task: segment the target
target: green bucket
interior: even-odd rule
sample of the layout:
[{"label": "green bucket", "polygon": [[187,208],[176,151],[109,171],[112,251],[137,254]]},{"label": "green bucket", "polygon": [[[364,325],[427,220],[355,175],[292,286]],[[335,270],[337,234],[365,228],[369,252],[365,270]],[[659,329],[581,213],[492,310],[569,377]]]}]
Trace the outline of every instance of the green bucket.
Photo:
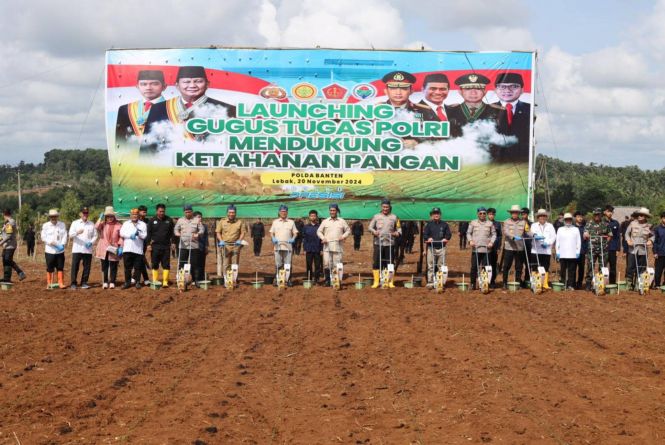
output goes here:
[{"label": "green bucket", "polygon": [[410,281],[405,281],[403,284],[404,288],[413,288],[414,286],[414,282]]},{"label": "green bucket", "polygon": [[7,291],[12,289],[13,287],[13,283],[7,282],[3,282],[1,283],[0,284],[0,289],[4,291]]},{"label": "green bucket", "polygon": [[606,293],[610,295],[616,295],[618,292],[618,286],[615,284],[609,284],[605,286]]},{"label": "green bucket", "polygon": [[665,294],[665,286],[660,286],[659,288],[661,292],[661,293]]},{"label": "green bucket", "polygon": [[617,283],[619,292],[620,291],[626,291],[627,289],[627,282],[625,281],[618,281]]},{"label": "green bucket", "polygon": [[224,283],[224,279],[221,277],[214,277],[216,278],[212,278],[211,283],[212,285],[217,286],[222,286]]},{"label": "green bucket", "polygon": [[264,283],[263,281],[253,281],[252,284],[253,288],[256,289],[261,289]]},{"label": "green bucket", "polygon": [[357,281],[359,282],[355,282],[355,289],[358,290],[363,290],[365,286],[365,282],[363,281]]},{"label": "green bucket", "polygon": [[469,288],[469,283],[467,282],[463,282],[465,283],[456,283],[457,287],[460,292],[467,292]]},{"label": "green bucket", "polygon": [[203,290],[209,290],[211,283],[209,280],[202,280],[204,281],[200,281],[197,283],[199,288]]},{"label": "green bucket", "polygon": [[553,282],[552,281],[551,286],[554,292],[562,292],[565,288],[565,284],[561,282]]},{"label": "green bucket", "polygon": [[314,280],[303,280],[303,287],[306,289],[310,289],[312,288],[314,284]]},{"label": "green bucket", "polygon": [[150,289],[155,290],[160,290],[162,286],[162,283],[158,281],[151,281],[150,284]]},{"label": "green bucket", "polygon": [[516,292],[520,290],[520,287],[521,283],[519,282],[514,281],[512,282],[508,282],[508,290],[511,292]]}]

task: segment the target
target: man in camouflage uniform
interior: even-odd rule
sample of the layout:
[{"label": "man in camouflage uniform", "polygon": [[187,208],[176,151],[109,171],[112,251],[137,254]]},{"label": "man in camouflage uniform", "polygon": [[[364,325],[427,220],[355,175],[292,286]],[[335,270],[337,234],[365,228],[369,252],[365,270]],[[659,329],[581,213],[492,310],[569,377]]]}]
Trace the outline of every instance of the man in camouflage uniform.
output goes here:
[{"label": "man in camouflage uniform", "polygon": [[482,267],[488,265],[489,257],[488,253],[496,239],[496,231],[493,222],[487,219],[487,209],[481,206],[477,211],[478,218],[470,222],[467,234],[472,251],[471,260],[471,272],[470,274],[471,286],[474,291],[477,287],[478,266]]},{"label": "man in camouflage uniform", "polygon": [[635,212],[637,218],[629,224],[625,233],[625,239],[629,249],[627,256],[627,268],[626,281],[634,290],[637,272],[644,271],[647,266],[647,248],[652,246],[653,235],[650,224],[646,220],[651,217],[647,208],[642,208]]},{"label": "man in camouflage uniform", "polygon": [[593,210],[593,219],[587,223],[584,230],[584,239],[589,241],[589,247],[586,259],[587,263],[586,268],[586,291],[592,291],[592,277],[595,272],[594,265],[599,272],[603,263],[608,259],[608,251],[609,241],[612,237],[612,232],[607,222],[602,219],[602,211],[599,207]]}]

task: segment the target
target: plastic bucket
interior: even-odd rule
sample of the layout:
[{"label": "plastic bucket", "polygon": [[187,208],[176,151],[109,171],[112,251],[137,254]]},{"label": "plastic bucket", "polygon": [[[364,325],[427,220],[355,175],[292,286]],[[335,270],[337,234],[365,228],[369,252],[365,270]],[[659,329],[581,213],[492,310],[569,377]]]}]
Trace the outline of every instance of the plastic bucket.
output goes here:
[{"label": "plastic bucket", "polygon": [[150,284],[150,289],[155,290],[160,290],[162,287],[162,283],[158,281],[151,281]]},{"label": "plastic bucket", "polygon": [[467,292],[469,288],[469,283],[467,282],[463,282],[465,283],[458,283],[456,284],[459,291],[462,292]]},{"label": "plastic bucket", "polygon": [[410,281],[405,281],[403,284],[404,288],[413,288],[415,286],[414,282]]},{"label": "plastic bucket", "polygon": [[258,289],[262,288],[262,287],[264,283],[261,281],[254,281],[253,280],[252,285],[254,289]]},{"label": "plastic bucket", "polygon": [[517,292],[520,288],[521,283],[519,282],[508,282],[508,290],[511,292]]},{"label": "plastic bucket", "polygon": [[303,280],[303,287],[306,289],[310,289],[313,287],[314,283],[314,281],[312,280]]},{"label": "plastic bucket", "polygon": [[365,285],[365,281],[358,281],[360,282],[355,282],[355,288],[356,290],[360,290],[364,289]]},{"label": "plastic bucket", "polygon": [[0,289],[4,291],[7,291],[12,289],[13,287],[13,283],[7,282],[3,282],[1,283],[0,284]]},{"label": "plastic bucket", "polygon": [[618,286],[615,284],[609,284],[605,286],[606,293],[610,295],[616,295],[618,292]]},{"label": "plastic bucket", "polygon": [[550,284],[554,292],[562,292],[565,288],[565,284],[561,282],[554,282]]},{"label": "plastic bucket", "polygon": [[617,282],[618,288],[618,290],[623,291],[627,290],[627,282],[625,281],[619,281]]},{"label": "plastic bucket", "polygon": [[211,284],[215,286],[222,286],[224,283],[224,281],[222,277],[216,277],[211,280]]}]

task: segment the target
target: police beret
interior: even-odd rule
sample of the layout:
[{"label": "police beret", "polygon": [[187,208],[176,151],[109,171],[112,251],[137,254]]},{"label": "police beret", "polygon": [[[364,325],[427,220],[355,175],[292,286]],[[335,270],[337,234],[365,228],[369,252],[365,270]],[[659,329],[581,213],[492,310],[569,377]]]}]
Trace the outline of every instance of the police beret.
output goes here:
[{"label": "police beret", "polygon": [[410,86],[416,82],[415,76],[410,73],[403,71],[393,71],[383,76],[382,81],[388,86],[395,86],[399,87]]},{"label": "police beret", "polygon": [[500,74],[496,77],[495,84],[496,85],[500,83],[513,84],[518,84],[523,87],[524,84],[522,76],[518,73],[507,72]]},{"label": "police beret", "polygon": [[387,205],[391,205],[391,201],[389,199],[385,198],[383,200],[382,198],[381,204],[384,205],[384,204]]},{"label": "police beret", "polygon": [[334,208],[337,210],[339,210],[339,207],[337,203],[332,203],[329,205],[329,209]]},{"label": "police beret", "polygon": [[478,208],[477,209],[477,213],[483,212],[487,212],[487,209],[484,207],[480,207]]},{"label": "police beret", "polygon": [[279,211],[285,210],[288,211],[288,206],[283,204],[281,206],[280,204]]},{"label": "police beret", "polygon": [[159,70],[139,70],[137,81],[146,80],[156,80],[162,82],[160,83],[165,83],[164,76],[163,72]]},{"label": "police beret", "polygon": [[230,211],[235,211],[237,210],[235,205],[231,204],[232,205],[227,206],[227,212]]},{"label": "police beret", "polygon": [[440,208],[436,207],[435,207],[430,211],[430,215],[435,214],[441,214],[441,212]]},{"label": "police beret", "polygon": [[448,78],[445,74],[441,73],[433,73],[435,74],[430,74],[426,76],[424,80],[423,85],[426,85],[431,82],[445,83],[449,84],[450,83]]},{"label": "police beret", "polygon": [[181,66],[178,71],[176,80],[183,78],[203,78],[207,79],[205,68],[202,66]]},{"label": "police beret", "polygon": [[459,77],[455,80],[455,84],[462,88],[480,88],[485,89],[486,85],[490,83],[490,79],[485,76],[479,74],[471,73]]},{"label": "police beret", "polygon": [[191,204],[186,204],[183,206],[183,210],[185,211],[189,211],[193,210],[193,208]]}]

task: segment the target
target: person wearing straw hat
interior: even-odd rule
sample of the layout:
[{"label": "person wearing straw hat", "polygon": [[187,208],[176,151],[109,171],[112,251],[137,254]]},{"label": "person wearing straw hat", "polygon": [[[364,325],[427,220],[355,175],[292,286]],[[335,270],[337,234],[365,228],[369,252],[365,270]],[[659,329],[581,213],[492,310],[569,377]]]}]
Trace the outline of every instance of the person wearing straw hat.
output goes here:
[{"label": "person wearing straw hat", "polygon": [[343,249],[342,242],[351,235],[351,230],[348,224],[343,218],[339,217],[340,211],[338,204],[334,203],[329,205],[329,217],[322,221],[317,231],[317,235],[321,240],[323,244],[323,262],[325,281],[326,286],[331,286],[331,277],[335,270],[336,265],[343,262]]},{"label": "person wearing straw hat", "polygon": [[526,224],[525,220],[520,218],[522,208],[518,205],[513,205],[508,211],[511,217],[503,222],[504,248],[503,279],[503,288],[508,289],[508,277],[511,267],[514,262],[514,267],[515,281],[520,282],[523,286],[522,276],[522,272],[524,245],[523,238],[526,232],[525,228]]},{"label": "person wearing straw hat", "polygon": [[585,278],[587,291],[592,291],[593,287],[593,280],[592,276],[595,272],[593,267],[597,264],[599,271],[603,263],[608,257],[608,252],[609,242],[612,237],[612,232],[608,225],[602,218],[602,210],[596,207],[593,211],[593,217],[585,226],[583,237],[589,242],[586,258],[586,274]]},{"label": "person wearing straw hat", "polygon": [[625,238],[629,248],[627,259],[627,267],[626,280],[629,286],[635,287],[635,282],[637,269],[644,271],[647,266],[647,249],[653,245],[653,234],[651,229],[651,225],[646,220],[651,217],[648,209],[643,207],[635,212],[637,218],[629,224],[625,234]]},{"label": "person wearing straw hat", "polygon": [[232,204],[227,207],[227,217],[220,219],[216,226],[216,236],[218,248],[218,263],[221,269],[217,271],[219,277],[226,277],[227,272],[231,269],[232,265],[238,265],[241,251],[243,246],[243,242],[247,236],[247,231],[246,224],[237,218],[237,207]]},{"label": "person wearing straw hat", "polygon": [[150,219],[147,225],[147,236],[145,241],[150,258],[150,262],[152,273],[152,282],[159,283],[159,267],[162,266],[162,288],[167,288],[169,285],[170,263],[170,253],[174,235],[174,222],[166,213],[166,207],[163,203],[156,204],[156,213],[154,217]]},{"label": "person wearing straw hat", "polygon": [[538,259],[537,263],[545,269],[545,276],[543,286],[544,289],[549,289],[549,272],[552,248],[556,240],[556,231],[554,227],[548,220],[549,214],[545,209],[539,209],[536,214],[536,222],[530,225],[529,234],[533,240],[531,254],[537,255]]},{"label": "person wearing straw hat", "polygon": [[573,215],[569,213],[564,213],[564,226],[560,227],[556,234],[555,251],[556,249],[556,258],[560,263],[561,275],[561,279],[566,285],[567,290],[571,291],[575,290],[576,281],[575,276],[575,272],[578,258],[580,258],[581,246],[582,245],[580,231],[573,223]]},{"label": "person wearing straw hat", "polygon": [[88,219],[89,215],[89,210],[87,206],[83,206],[80,210],[80,218],[72,222],[69,231],[69,236],[72,241],[72,249],[71,280],[70,289],[77,289],[77,280],[80,263],[84,264],[80,283],[81,289],[89,289],[88,282],[92,260],[93,244],[97,241],[98,235],[94,223]]},{"label": "person wearing straw hat", "polygon": [[471,268],[470,275],[471,287],[474,291],[477,288],[478,268],[489,265],[489,252],[496,239],[496,231],[493,223],[487,219],[487,209],[484,207],[478,207],[477,212],[478,218],[470,222],[467,234],[469,240],[469,244],[472,249],[471,260]]},{"label": "person wearing straw hat", "polygon": [[147,235],[147,227],[145,223],[139,219],[139,211],[136,207],[130,210],[130,219],[122,224],[120,231],[120,235],[123,239],[123,257],[125,281],[122,289],[129,289],[132,285],[132,278],[135,282],[135,288],[141,289],[141,272],[143,268],[144,258],[144,241]]},{"label": "person wearing straw hat", "polygon": [[41,234],[41,238],[45,245],[45,256],[47,272],[47,289],[51,289],[51,285],[55,283],[54,273],[57,269],[57,286],[62,289],[66,287],[64,283],[65,248],[68,238],[68,234],[65,224],[59,220],[59,211],[54,208],[49,210],[48,215],[49,220],[42,225]]},{"label": "person wearing straw hat", "polygon": [[[276,272],[274,284],[276,287],[278,284],[279,271],[287,265],[291,266],[292,258],[293,245],[295,241],[298,231],[293,220],[288,218],[288,206],[283,204],[279,206],[278,214],[278,218],[273,221],[269,231],[274,246],[275,264]],[[287,279],[287,286],[292,287],[291,273],[289,273]]]},{"label": "person wearing straw hat", "polygon": [[13,218],[10,209],[5,209],[3,213],[4,221],[1,232],[0,245],[3,249],[2,255],[3,269],[4,274],[3,278],[3,282],[11,282],[12,269],[16,271],[20,281],[24,280],[27,277],[20,267],[16,263],[13,258],[17,247],[17,226],[16,222]]},{"label": "person wearing straw hat", "polygon": [[658,289],[661,285],[661,280],[663,273],[665,270],[665,210],[660,215],[660,224],[653,229],[654,236],[653,247],[653,251],[655,259],[655,266],[654,287]]},{"label": "person wearing straw hat", "polygon": [[[373,247],[373,283],[372,288],[378,288],[381,283],[381,271],[388,266],[389,262],[396,260],[394,247],[396,238],[401,235],[401,223],[398,217],[392,213],[391,201],[385,198],[381,201],[381,212],[373,216],[369,223],[368,230],[374,236]],[[387,283],[387,287],[394,288],[394,278]]]},{"label": "person wearing straw hat", "polygon": [[448,224],[441,220],[441,209],[435,206],[430,212],[430,220],[425,226],[423,230],[423,237],[426,243],[427,273],[427,288],[433,288],[435,279],[435,270],[441,270],[445,264],[446,250],[447,244],[450,240],[452,236],[451,230]]},{"label": "person wearing straw hat", "polygon": [[123,240],[120,236],[121,223],[117,219],[113,206],[106,206],[104,212],[101,213],[95,227],[99,235],[99,239],[95,251],[95,258],[99,259],[101,263],[103,279],[102,285],[103,289],[114,289],[117,275],[118,264],[122,255]]}]

